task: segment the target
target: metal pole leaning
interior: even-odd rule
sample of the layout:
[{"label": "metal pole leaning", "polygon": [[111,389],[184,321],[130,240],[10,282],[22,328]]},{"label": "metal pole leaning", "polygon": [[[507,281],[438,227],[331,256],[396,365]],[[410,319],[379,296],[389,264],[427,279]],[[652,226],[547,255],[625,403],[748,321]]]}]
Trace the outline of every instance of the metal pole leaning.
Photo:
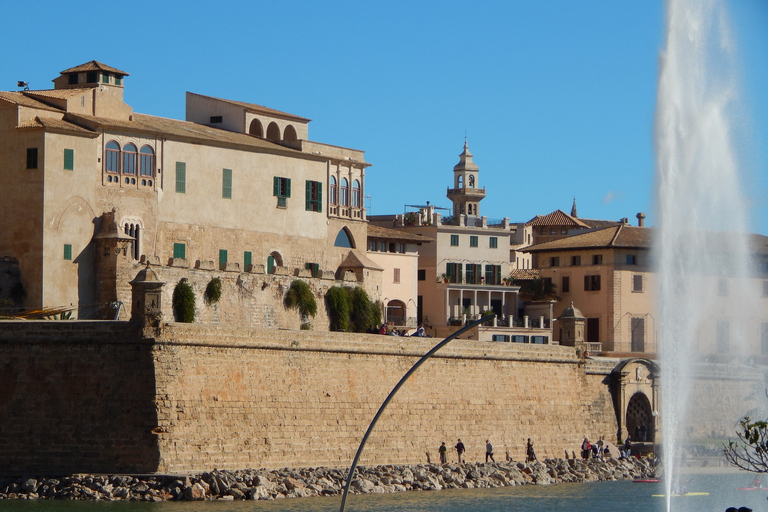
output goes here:
[{"label": "metal pole leaning", "polygon": [[418,360],[413,366],[401,379],[396,385],[384,401],[369,426],[362,440],[351,465],[341,500],[340,512],[344,512],[346,501],[351,483],[360,457],[366,443],[373,429],[384,410],[400,388],[408,379],[420,366],[440,349],[461,334],[489,320],[491,320],[497,315],[491,314],[473,322],[458,330],[444,339]]}]

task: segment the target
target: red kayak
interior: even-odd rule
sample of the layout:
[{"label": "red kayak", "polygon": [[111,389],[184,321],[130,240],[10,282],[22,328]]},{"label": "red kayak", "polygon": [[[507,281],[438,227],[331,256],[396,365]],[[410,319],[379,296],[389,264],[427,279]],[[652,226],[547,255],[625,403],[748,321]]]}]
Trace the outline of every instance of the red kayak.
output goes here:
[{"label": "red kayak", "polygon": [[632,483],[657,483],[661,481],[658,479],[636,479],[632,481],[634,482]]},{"label": "red kayak", "polygon": [[768,487],[746,487],[742,488],[738,488],[735,490],[744,491],[768,491]]}]

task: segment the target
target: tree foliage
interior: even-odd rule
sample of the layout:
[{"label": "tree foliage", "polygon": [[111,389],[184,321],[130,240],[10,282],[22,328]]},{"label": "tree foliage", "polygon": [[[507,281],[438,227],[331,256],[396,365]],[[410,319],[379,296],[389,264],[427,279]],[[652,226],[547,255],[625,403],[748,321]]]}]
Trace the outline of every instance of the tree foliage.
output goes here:
[{"label": "tree foliage", "polygon": [[331,330],[343,330],[353,332],[365,332],[374,327],[378,327],[381,320],[381,304],[377,302],[372,302],[365,290],[359,287],[352,288],[337,286],[333,286],[326,294],[326,304]]},{"label": "tree foliage", "polygon": [[736,433],[738,441],[729,440],[728,444],[724,446],[724,453],[727,460],[730,464],[743,470],[759,473],[768,473],[768,420],[762,421],[753,421],[748,417],[744,417],[740,422],[740,426]]},{"label": "tree foliage", "polygon": [[208,305],[217,303],[220,299],[222,294],[222,283],[220,277],[214,277],[209,282],[204,293],[204,300]]},{"label": "tree foliage", "polygon": [[559,300],[561,299],[557,294],[557,287],[550,279],[546,279],[539,277],[534,278],[534,279],[522,281],[519,294],[520,298],[525,301]]},{"label": "tree foliage", "polygon": [[284,305],[290,309],[297,309],[304,319],[310,316],[313,317],[317,314],[317,304],[313,293],[309,286],[305,281],[299,280],[294,280],[289,288],[284,300]]},{"label": "tree foliage", "polygon": [[177,322],[192,323],[195,318],[195,295],[191,286],[186,279],[181,279],[175,287],[172,298],[172,306],[174,317]]}]

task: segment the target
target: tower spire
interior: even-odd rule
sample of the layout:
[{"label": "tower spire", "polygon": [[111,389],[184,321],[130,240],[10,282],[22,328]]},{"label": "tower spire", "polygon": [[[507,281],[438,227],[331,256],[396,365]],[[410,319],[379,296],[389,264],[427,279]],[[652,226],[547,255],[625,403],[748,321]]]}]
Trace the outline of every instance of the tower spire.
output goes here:
[{"label": "tower spire", "polygon": [[576,202],[576,200],[575,196],[574,196],[572,208],[571,213],[571,217],[578,218]]}]

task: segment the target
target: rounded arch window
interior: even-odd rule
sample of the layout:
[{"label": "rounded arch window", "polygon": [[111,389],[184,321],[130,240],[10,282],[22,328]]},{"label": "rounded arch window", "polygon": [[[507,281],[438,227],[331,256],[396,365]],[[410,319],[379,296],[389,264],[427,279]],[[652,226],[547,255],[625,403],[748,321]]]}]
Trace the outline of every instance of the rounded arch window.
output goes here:
[{"label": "rounded arch window", "polygon": [[342,178],[340,188],[340,204],[343,206],[348,206],[349,202],[349,198],[348,194],[349,190],[348,182],[346,178]]},{"label": "rounded arch window", "polygon": [[404,303],[399,300],[392,300],[387,303],[385,311],[386,313],[386,320],[388,323],[392,323],[396,325],[406,325],[406,308]]},{"label": "rounded arch window", "polygon": [[474,175],[469,175],[468,180],[468,184],[469,188],[474,188],[475,186],[475,179]]},{"label": "rounded arch window", "polygon": [[257,118],[251,121],[249,129],[249,134],[260,138],[264,138],[264,131],[262,123]]},{"label": "rounded arch window", "polygon": [[267,139],[271,141],[277,141],[281,140],[280,129],[276,122],[271,122],[268,126],[267,131]]},{"label": "rounded arch window", "polygon": [[360,208],[361,204],[361,191],[360,184],[359,180],[354,180],[352,187],[352,206]]},{"label": "rounded arch window", "polygon": [[337,182],[335,177],[331,175],[329,182],[329,203],[333,205],[338,204],[338,199]]},{"label": "rounded arch window", "polygon": [[277,266],[283,266],[283,261],[281,255],[277,251],[273,251],[267,258],[267,274],[274,274]]},{"label": "rounded arch window", "polygon": [[115,141],[110,141],[106,144],[105,151],[105,168],[106,172],[115,173],[119,173],[120,167],[119,168],[120,156],[120,148],[119,144]]},{"label": "rounded arch window", "polygon": [[292,125],[288,125],[285,129],[283,139],[289,141],[293,141],[297,140],[297,133],[295,129]]},{"label": "rounded arch window", "polygon": [[154,151],[151,146],[146,145],[141,148],[140,153],[140,172],[141,176],[150,177],[154,177],[154,166],[155,158]]},{"label": "rounded arch window", "polygon": [[463,184],[464,182],[462,174],[461,176],[460,174],[457,178],[457,188],[463,188]]},{"label": "rounded arch window", "polygon": [[135,145],[131,143],[125,145],[123,151],[123,173],[126,174],[135,175],[137,166],[137,149]]}]

